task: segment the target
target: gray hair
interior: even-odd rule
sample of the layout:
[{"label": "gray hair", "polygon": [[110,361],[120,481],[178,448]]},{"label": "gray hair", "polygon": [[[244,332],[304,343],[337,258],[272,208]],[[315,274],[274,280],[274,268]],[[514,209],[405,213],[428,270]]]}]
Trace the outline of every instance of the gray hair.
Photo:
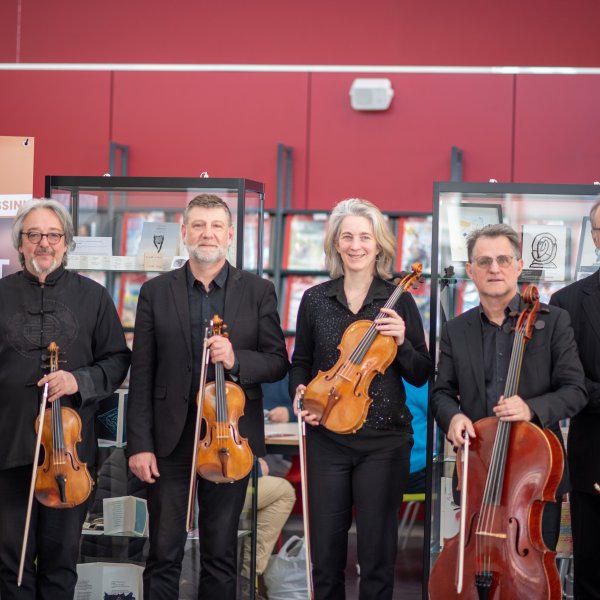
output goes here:
[{"label": "gray hair", "polygon": [[183,213],[183,223],[187,224],[189,217],[189,213],[192,209],[197,207],[210,209],[215,208],[222,208],[227,214],[229,221],[228,225],[232,226],[232,217],[230,209],[226,202],[222,198],[215,194],[203,193],[194,197],[188,204]]},{"label": "gray hair", "polygon": [[67,251],[64,253],[62,264],[64,267],[67,263],[67,254],[73,243],[74,231],[73,223],[70,213],[64,206],[54,199],[40,198],[42,199],[33,199],[26,202],[19,208],[12,226],[11,234],[13,246],[19,253],[19,260],[22,267],[25,267],[25,259],[23,253],[18,250],[21,245],[22,226],[25,219],[32,211],[40,209],[48,209],[52,211],[60,221],[64,234],[65,243]]},{"label": "gray hair", "polygon": [[591,226],[594,227],[594,217],[597,210],[600,206],[600,196],[599,198],[592,206],[590,210],[589,217],[590,215]]},{"label": "gray hair", "polygon": [[326,267],[333,279],[344,275],[342,260],[336,248],[340,233],[341,223],[346,216],[360,216],[368,219],[372,226],[379,252],[375,266],[376,275],[383,279],[390,279],[392,275],[392,266],[396,248],[396,241],[381,211],[373,204],[366,200],[355,198],[340,201],[333,209],[329,218],[328,228],[324,243]]},{"label": "gray hair", "polygon": [[514,256],[517,260],[521,258],[520,238],[516,231],[513,228],[506,224],[496,224],[488,225],[482,228],[472,231],[467,237],[467,243],[468,261],[472,263],[473,254],[473,250],[476,243],[481,237],[495,238],[500,237],[506,237],[512,246]]}]

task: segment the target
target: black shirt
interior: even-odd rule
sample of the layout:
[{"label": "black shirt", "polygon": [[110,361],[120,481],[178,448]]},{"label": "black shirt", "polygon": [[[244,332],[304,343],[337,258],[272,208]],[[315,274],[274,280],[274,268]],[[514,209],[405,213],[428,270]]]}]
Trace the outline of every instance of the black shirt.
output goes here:
[{"label": "black shirt", "polygon": [[[356,321],[365,319],[374,320],[395,289],[393,284],[378,278],[374,279],[361,308],[355,316],[347,306],[342,277],[313,287],[305,292],[300,305],[297,322],[295,346],[290,374],[290,390],[295,390],[298,384],[308,384],[317,374],[319,370],[325,371],[333,367],[339,356],[338,344],[349,325]],[[422,322],[418,309],[411,294],[403,293],[394,308],[405,321],[406,327],[404,343],[398,347],[396,358],[383,374],[374,377],[369,388],[369,395],[373,401],[368,411],[365,426],[376,429],[410,431],[411,415],[405,403],[405,393],[402,377],[415,386],[421,386],[427,381],[432,369],[431,359],[426,346]]]},{"label": "black shirt", "polygon": [[518,313],[520,309],[520,295],[516,294],[505,309],[505,318],[500,326],[488,319],[480,304],[480,316],[482,324],[482,340],[487,412],[488,416],[493,416],[493,408],[504,393],[514,338],[514,332],[517,316],[510,316],[512,313]]},{"label": "black shirt", "polygon": [[[226,261],[223,267],[209,285],[208,292],[200,281],[196,280],[190,268],[189,261],[186,265],[186,274],[189,306],[190,310],[190,326],[192,346],[192,381],[190,390],[189,403],[190,409],[195,409],[196,404],[195,400],[198,393],[201,371],[201,364],[203,347],[206,328],[210,326],[210,322],[215,314],[222,318],[224,313],[226,284],[230,265]],[[207,381],[214,381],[214,365],[209,363],[207,374]]]}]

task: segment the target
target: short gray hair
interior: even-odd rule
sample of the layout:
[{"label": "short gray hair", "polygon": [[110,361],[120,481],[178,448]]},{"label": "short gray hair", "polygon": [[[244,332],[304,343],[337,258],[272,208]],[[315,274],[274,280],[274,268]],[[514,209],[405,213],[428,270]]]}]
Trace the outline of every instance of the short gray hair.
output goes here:
[{"label": "short gray hair", "polygon": [[371,223],[379,252],[375,267],[376,275],[383,279],[390,279],[392,275],[392,266],[396,248],[396,241],[381,211],[373,204],[366,200],[355,198],[340,201],[332,211],[329,218],[328,228],[324,243],[324,247],[326,258],[326,267],[330,274],[331,278],[337,278],[344,274],[342,260],[336,248],[340,233],[341,223],[346,216],[360,216],[365,218]]},{"label": "short gray hair", "polygon": [[600,196],[599,198],[592,206],[590,210],[589,217],[590,215],[591,226],[594,227],[594,217],[597,210],[600,206]]},{"label": "short gray hair", "polygon": [[67,254],[73,243],[74,231],[73,223],[70,213],[64,206],[54,199],[40,198],[42,199],[33,199],[26,202],[20,207],[13,222],[11,231],[13,246],[19,253],[19,260],[22,267],[25,267],[25,259],[23,253],[18,250],[21,245],[21,238],[23,223],[25,219],[32,211],[40,209],[49,209],[56,215],[60,222],[63,229],[67,251],[64,255],[62,264],[64,267],[67,263]]},{"label": "short gray hair", "polygon": [[211,209],[214,208],[220,208],[224,210],[228,217],[229,221],[228,225],[232,226],[232,217],[230,208],[224,200],[219,196],[215,194],[205,193],[201,193],[193,198],[188,204],[183,213],[183,223],[187,224],[189,217],[189,213],[194,207]]},{"label": "short gray hair", "polygon": [[516,259],[520,259],[521,255],[520,238],[516,231],[511,227],[509,225],[500,223],[501,224],[492,224],[473,231],[467,236],[467,243],[468,261],[472,263],[473,254],[473,250],[476,243],[481,237],[495,238],[498,237],[506,237],[512,246],[513,254]]}]

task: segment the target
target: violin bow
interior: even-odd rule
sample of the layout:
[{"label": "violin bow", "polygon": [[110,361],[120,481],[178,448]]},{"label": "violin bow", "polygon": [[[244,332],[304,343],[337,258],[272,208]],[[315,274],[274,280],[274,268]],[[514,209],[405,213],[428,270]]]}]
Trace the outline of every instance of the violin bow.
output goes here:
[{"label": "violin bow", "polygon": [[25,526],[22,545],[18,575],[17,584],[19,588],[22,582],[27,545],[31,516],[34,495],[37,476],[37,471],[41,445],[44,421],[48,395],[48,382],[45,382],[39,416],[39,422],[33,461],[33,467],[27,509]]},{"label": "violin bow", "polygon": [[303,514],[303,523],[305,543],[306,573],[307,582],[308,600],[314,600],[314,595],[312,572],[312,562],[310,546],[309,521],[309,513],[307,487],[308,485],[307,479],[306,458],[306,427],[302,412],[304,410],[303,401],[304,390],[302,391],[298,399],[298,418],[299,450],[300,464],[301,486],[301,494]]},{"label": "violin bow", "polygon": [[209,355],[208,341],[209,335],[209,326],[205,330],[205,335],[203,345],[200,381],[197,404],[197,415],[196,419],[194,441],[188,498],[186,525],[188,533],[193,527],[193,521],[196,493],[196,479],[197,457],[202,416],[203,411],[204,395],[206,386],[207,370]]},{"label": "violin bow", "polygon": [[461,488],[461,511],[460,518],[459,545],[458,549],[459,555],[456,587],[457,595],[462,592],[464,576],[465,535],[466,530],[467,500],[468,474],[468,467],[470,439],[466,431],[462,433],[465,440],[463,448],[463,462]]}]

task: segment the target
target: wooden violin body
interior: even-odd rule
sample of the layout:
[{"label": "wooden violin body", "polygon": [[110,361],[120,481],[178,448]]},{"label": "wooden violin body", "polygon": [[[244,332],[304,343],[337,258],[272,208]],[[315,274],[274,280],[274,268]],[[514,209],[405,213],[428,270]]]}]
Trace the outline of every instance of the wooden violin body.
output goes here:
[{"label": "wooden violin body", "polygon": [[213,382],[206,385],[202,417],[206,424],[206,435],[199,441],[197,459],[197,473],[205,479],[218,483],[230,483],[241,479],[250,473],[253,463],[253,455],[246,438],[240,435],[238,427],[238,420],[244,413],[245,395],[242,389],[233,382],[226,382],[224,391],[227,409],[225,419],[219,416],[217,383]]},{"label": "wooden violin body", "polygon": [[[82,422],[78,414],[73,408],[61,407],[60,398],[53,402],[50,410],[44,410],[41,415],[43,422],[40,442],[44,449],[45,454],[43,464],[37,468],[35,483],[35,497],[43,505],[54,508],[71,508],[84,502],[89,496],[94,484],[86,465],[79,460],[76,449],[76,444],[81,441]],[[49,367],[51,373],[57,371],[59,348],[53,341],[48,347],[49,353]],[[48,391],[46,383],[43,403],[44,409]],[[39,435],[40,417],[36,421],[36,431]]]},{"label": "wooden violin body", "polygon": [[377,335],[367,351],[360,361],[354,362],[350,354],[360,343],[372,326],[372,321],[362,320],[353,323],[347,328],[338,347],[340,356],[334,367],[327,371],[320,371],[308,385],[304,393],[304,408],[318,416],[321,423],[329,429],[338,433],[353,433],[363,425],[372,401],[368,394],[369,387],[376,374],[383,373],[396,357],[397,347],[395,340],[389,336]]},{"label": "wooden violin body", "polygon": [[[543,542],[541,526],[544,503],[553,501],[563,470],[563,453],[559,441],[552,432],[523,421],[511,423],[505,472],[497,504],[490,505],[485,503],[485,487],[492,458],[493,443],[500,421],[493,416],[475,422],[476,437],[472,439],[469,454],[469,482],[468,505],[460,510],[466,510],[467,528],[464,561],[464,579],[462,593],[458,594],[454,585],[457,571],[458,550],[458,535],[444,541],[443,550],[432,567],[429,584],[429,599],[444,599],[479,600],[482,596],[491,600],[558,600],[562,597],[561,584],[555,561],[556,553],[547,549]],[[462,460],[462,448],[457,457],[457,466]]]},{"label": "wooden violin body", "polygon": [[[76,450],[76,444],[81,441],[81,419],[76,411],[67,407],[62,407],[58,404],[62,423],[61,426],[63,431],[62,444],[54,443],[56,429],[55,422],[57,411],[53,409],[45,412],[42,435],[42,443],[45,453],[43,464],[38,467],[35,488],[35,498],[44,505],[55,508],[71,508],[84,502],[89,496],[93,487],[93,482],[86,465],[79,460]],[[39,418],[36,423],[36,432],[39,425]],[[57,399],[53,404],[60,403]]]},{"label": "wooden violin body", "polygon": [[[199,410],[206,427],[204,437],[198,441],[196,457],[196,472],[203,478],[216,483],[231,483],[241,479],[249,474],[253,464],[253,456],[247,438],[241,436],[238,426],[239,418],[244,415],[245,394],[242,388],[233,382],[225,381],[223,362],[216,362],[215,367],[215,381],[210,383],[203,382],[199,394]],[[213,335],[228,335],[221,332],[225,327],[221,318],[216,314],[211,322]],[[207,353],[203,362],[209,358]]]},{"label": "wooden violin body", "polygon": [[[315,378],[309,383],[304,392],[304,408],[318,417],[321,424],[332,431],[342,434],[354,433],[362,427],[372,401],[368,394],[369,387],[373,379],[378,373],[382,375],[397,355],[397,344],[394,338],[379,334],[376,327],[377,319],[389,316],[381,311],[375,321],[356,321],[348,326],[338,346],[340,355],[335,365],[328,371],[319,371]],[[401,280],[385,304],[384,308],[393,308],[401,295],[420,280],[422,269],[421,263],[415,263],[411,266],[412,272]]]}]

